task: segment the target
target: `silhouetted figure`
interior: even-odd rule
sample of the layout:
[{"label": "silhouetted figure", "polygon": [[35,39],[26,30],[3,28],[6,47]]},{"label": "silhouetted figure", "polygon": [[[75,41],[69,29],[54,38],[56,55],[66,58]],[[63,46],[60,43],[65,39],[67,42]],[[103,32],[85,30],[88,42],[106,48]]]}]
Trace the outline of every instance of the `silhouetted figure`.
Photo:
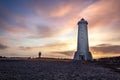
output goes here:
[{"label": "silhouetted figure", "polygon": [[41,52],[38,53],[38,58],[41,58]]}]

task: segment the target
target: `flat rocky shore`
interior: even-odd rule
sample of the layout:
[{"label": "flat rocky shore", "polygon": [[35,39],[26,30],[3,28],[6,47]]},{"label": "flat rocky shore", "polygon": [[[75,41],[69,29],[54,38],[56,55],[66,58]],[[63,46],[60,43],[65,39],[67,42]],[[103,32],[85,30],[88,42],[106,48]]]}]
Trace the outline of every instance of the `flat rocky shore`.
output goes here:
[{"label": "flat rocky shore", "polygon": [[0,61],[0,80],[120,80],[120,73],[115,72],[109,68],[105,68],[99,65],[95,65],[94,63],[90,63],[82,62],[76,61],[78,62],[70,61],[52,61],[30,60],[2,60],[4,61]]}]

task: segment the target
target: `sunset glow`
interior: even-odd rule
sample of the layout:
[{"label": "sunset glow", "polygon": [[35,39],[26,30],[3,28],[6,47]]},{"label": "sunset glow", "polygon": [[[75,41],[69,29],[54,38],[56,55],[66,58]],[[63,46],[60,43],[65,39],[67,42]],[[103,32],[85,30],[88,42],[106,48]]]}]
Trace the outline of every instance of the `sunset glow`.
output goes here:
[{"label": "sunset glow", "polygon": [[108,57],[115,56],[120,56],[120,9],[120,4],[119,6],[120,0],[35,0],[37,1],[31,0],[0,0],[0,56],[15,57],[36,57],[38,56],[38,52],[41,51],[42,53],[42,57],[46,57],[65,58],[73,58],[73,54],[75,53],[77,46],[77,23],[82,17],[86,19],[88,22],[89,41],[90,49],[94,58]]}]

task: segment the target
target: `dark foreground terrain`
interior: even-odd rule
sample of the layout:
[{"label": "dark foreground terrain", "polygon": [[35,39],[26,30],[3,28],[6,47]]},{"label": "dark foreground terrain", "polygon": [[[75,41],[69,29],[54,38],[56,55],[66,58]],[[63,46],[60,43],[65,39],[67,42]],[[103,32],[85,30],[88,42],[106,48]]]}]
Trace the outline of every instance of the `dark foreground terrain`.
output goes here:
[{"label": "dark foreground terrain", "polygon": [[93,63],[83,62],[63,61],[52,61],[36,60],[1,60],[0,63],[0,80],[120,80],[120,73],[114,72],[115,71],[109,68],[105,68],[100,66]]}]

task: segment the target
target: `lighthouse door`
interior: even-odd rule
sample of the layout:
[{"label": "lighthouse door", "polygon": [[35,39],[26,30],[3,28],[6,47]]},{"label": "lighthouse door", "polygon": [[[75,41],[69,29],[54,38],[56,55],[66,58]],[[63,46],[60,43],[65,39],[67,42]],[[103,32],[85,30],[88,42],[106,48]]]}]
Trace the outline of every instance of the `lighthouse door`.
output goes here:
[{"label": "lighthouse door", "polygon": [[84,55],[79,55],[79,60],[85,60]]}]

